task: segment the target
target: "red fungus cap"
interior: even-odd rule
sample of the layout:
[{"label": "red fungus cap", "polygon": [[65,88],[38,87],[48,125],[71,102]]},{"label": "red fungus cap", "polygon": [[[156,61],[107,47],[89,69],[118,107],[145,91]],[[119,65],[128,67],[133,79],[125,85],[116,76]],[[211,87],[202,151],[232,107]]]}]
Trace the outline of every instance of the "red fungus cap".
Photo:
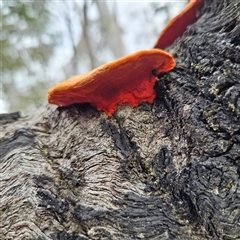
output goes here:
[{"label": "red fungus cap", "polygon": [[175,17],[168,22],[168,23],[161,33],[154,47],[155,48],[159,48],[164,49],[169,46],[173,44],[173,43],[178,37],[182,36],[185,31],[186,31],[187,27],[188,26],[194,23],[197,19],[197,12],[203,7],[204,1],[202,0],[190,0],[186,7]]},{"label": "red fungus cap", "polygon": [[[89,103],[99,110],[104,110],[110,117],[114,112],[118,105],[127,104],[133,106],[137,106],[142,102],[146,102],[153,103],[156,95],[154,88],[154,84],[158,79],[157,75],[163,72],[167,72],[174,68],[175,64],[174,58],[168,53],[159,49],[152,49],[150,50],[142,50],[111,62],[97,68],[86,74],[75,76],[55,86],[48,91],[48,99],[49,103],[61,106],[65,106],[77,103]],[[154,69],[154,75],[152,72]]]}]

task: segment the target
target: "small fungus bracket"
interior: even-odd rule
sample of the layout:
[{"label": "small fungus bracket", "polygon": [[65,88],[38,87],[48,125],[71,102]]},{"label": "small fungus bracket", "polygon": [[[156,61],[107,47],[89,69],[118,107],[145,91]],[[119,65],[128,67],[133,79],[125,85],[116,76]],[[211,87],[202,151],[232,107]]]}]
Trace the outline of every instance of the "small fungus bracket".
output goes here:
[{"label": "small fungus bracket", "polygon": [[75,76],[55,86],[48,91],[48,99],[49,103],[61,106],[67,106],[76,103],[89,103],[100,111],[105,111],[108,116],[112,116],[119,105],[128,105],[135,107],[144,102],[153,103],[156,96],[156,93],[154,89],[155,82],[159,79],[161,73],[169,71],[175,67],[175,59],[168,53],[159,49],[151,49],[149,50],[142,50],[111,62],[97,68],[86,74]]}]

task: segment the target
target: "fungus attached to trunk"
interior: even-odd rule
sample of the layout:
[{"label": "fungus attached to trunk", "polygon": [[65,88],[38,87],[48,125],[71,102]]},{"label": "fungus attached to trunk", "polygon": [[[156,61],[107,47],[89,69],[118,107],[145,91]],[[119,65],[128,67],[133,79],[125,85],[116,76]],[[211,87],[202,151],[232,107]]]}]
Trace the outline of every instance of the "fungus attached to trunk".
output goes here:
[{"label": "fungus attached to trunk", "polygon": [[127,104],[133,106],[138,106],[140,103],[145,102],[153,103],[156,95],[154,88],[154,84],[158,79],[158,75],[163,72],[167,72],[174,68],[175,62],[173,58],[170,54],[158,49],[153,49],[149,50],[142,50],[99,67],[86,74],[75,76],[55,86],[48,91],[48,99],[49,103],[61,106],[65,106],[77,103],[89,103],[99,110],[104,110],[110,117],[114,112],[118,105]]},{"label": "fungus attached to trunk", "polygon": [[169,46],[173,44],[173,43],[178,37],[182,36],[185,31],[186,31],[187,27],[188,26],[194,23],[197,19],[197,12],[202,8],[204,4],[203,0],[189,0],[189,2],[187,5],[177,16],[170,20],[166,26],[161,33],[154,47],[155,48],[159,48],[164,49]]}]

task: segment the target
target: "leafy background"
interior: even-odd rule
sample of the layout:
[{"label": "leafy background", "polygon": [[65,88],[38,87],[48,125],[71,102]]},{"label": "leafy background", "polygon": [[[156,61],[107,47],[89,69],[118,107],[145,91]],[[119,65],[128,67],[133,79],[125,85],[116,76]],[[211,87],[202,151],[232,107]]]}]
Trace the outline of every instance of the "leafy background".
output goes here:
[{"label": "leafy background", "polygon": [[31,1],[18,0],[1,2],[1,34],[0,38],[1,50],[1,87],[0,112],[6,112],[21,111],[25,113],[34,109],[39,105],[47,102],[46,93],[49,87],[74,75],[86,72],[100,65],[140,49],[152,48],[161,30],[169,19],[176,15],[187,2],[186,0],[174,2],[148,2],[144,1],[130,2],[117,1],[113,2],[103,1],[55,1],[51,0]]}]

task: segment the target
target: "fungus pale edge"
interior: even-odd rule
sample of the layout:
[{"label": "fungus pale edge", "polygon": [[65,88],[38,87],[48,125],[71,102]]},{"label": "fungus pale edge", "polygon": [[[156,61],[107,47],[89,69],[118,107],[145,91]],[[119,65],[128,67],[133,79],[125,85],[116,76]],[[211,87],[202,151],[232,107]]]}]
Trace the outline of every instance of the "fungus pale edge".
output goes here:
[{"label": "fungus pale edge", "polygon": [[154,84],[158,79],[158,75],[163,72],[167,72],[174,68],[175,64],[174,58],[168,53],[159,49],[153,49],[149,50],[142,50],[111,62],[97,68],[86,74],[75,76],[55,86],[48,91],[48,102],[60,106],[65,106],[77,103],[89,103],[94,106],[97,110],[102,110],[106,112],[108,116],[111,116],[119,105],[128,104],[134,107],[143,102],[153,103],[156,95],[154,88]]},{"label": "fungus pale edge", "polygon": [[197,12],[202,8],[204,4],[204,0],[190,0],[187,5],[177,16],[170,20],[166,26],[161,33],[154,47],[155,48],[159,48],[164,49],[169,46],[172,45],[175,40],[179,37],[183,35],[183,34],[186,30],[187,26],[192,24],[196,21],[197,17]]}]

